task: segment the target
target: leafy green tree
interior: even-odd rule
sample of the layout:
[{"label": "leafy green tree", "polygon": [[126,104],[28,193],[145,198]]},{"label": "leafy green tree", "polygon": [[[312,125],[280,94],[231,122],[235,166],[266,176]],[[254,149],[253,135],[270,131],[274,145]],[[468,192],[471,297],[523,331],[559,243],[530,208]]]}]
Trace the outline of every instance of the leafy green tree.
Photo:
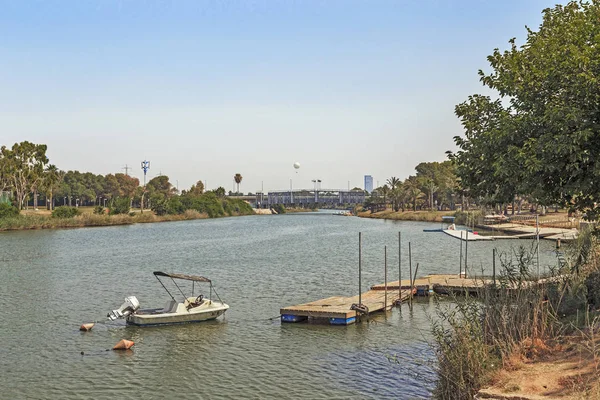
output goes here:
[{"label": "leafy green tree", "polygon": [[[43,144],[36,144],[26,141],[19,143],[15,143],[10,149],[4,146],[0,149],[2,156],[2,174],[14,191],[19,209],[23,209],[25,199],[32,190],[36,191],[42,179],[44,168],[48,161],[46,154],[47,146]],[[36,195],[34,201],[38,201]]]},{"label": "leafy green tree", "polygon": [[215,192],[215,193],[218,198],[222,198],[225,197],[225,189],[223,187],[219,187],[213,191]]},{"label": "leafy green tree", "polygon": [[478,71],[484,85],[498,93],[502,98],[496,101],[484,96],[472,96],[455,110],[465,129],[465,138],[454,138],[460,151],[451,155],[456,163],[461,180],[471,192],[488,193],[511,202],[515,195],[530,194],[541,204],[571,204],[577,209],[587,211],[589,217],[596,217],[600,209],[600,188],[598,184],[600,151],[600,114],[598,110],[600,67],[600,1],[593,0],[589,2],[572,2],[543,10],[543,21],[537,32],[528,28],[527,41],[518,48],[515,39],[510,39],[510,49],[503,52],[497,49],[488,58],[491,68],[489,73]]},{"label": "leafy green tree", "polygon": [[165,175],[160,175],[150,180],[147,184],[147,189],[151,197],[155,195],[159,195],[164,198],[167,199],[171,197],[176,194],[176,189],[169,181],[169,177]]},{"label": "leafy green tree", "polygon": [[197,183],[190,188],[189,193],[193,194],[194,195],[202,195],[204,192],[204,185],[202,181],[200,179]]}]

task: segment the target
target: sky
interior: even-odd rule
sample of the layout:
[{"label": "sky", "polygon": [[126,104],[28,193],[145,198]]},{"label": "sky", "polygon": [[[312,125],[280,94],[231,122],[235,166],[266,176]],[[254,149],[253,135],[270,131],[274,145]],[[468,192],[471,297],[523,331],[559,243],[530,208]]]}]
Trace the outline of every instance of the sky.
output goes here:
[{"label": "sky", "polygon": [[[0,0],[0,146],[27,140],[48,145],[49,161],[64,170],[89,171],[98,174],[125,172],[125,165],[133,167],[128,173],[143,180],[140,161],[150,160],[149,179],[161,173],[182,190],[201,179],[209,190],[221,186],[232,190],[234,173],[242,174],[241,192],[290,188],[313,188],[312,179],[321,179],[323,188],[363,187],[363,175],[372,175],[376,186],[392,176],[405,179],[419,162],[446,160],[445,151],[455,149],[453,137],[463,133],[453,108],[473,93],[489,94],[479,81],[477,70],[489,68],[486,58],[495,48],[506,49],[512,36],[522,45],[526,37],[525,26],[539,27],[542,9],[553,6],[557,1],[529,0],[396,0],[184,1],[100,1]],[[301,164],[299,171],[293,168],[294,161]]]}]

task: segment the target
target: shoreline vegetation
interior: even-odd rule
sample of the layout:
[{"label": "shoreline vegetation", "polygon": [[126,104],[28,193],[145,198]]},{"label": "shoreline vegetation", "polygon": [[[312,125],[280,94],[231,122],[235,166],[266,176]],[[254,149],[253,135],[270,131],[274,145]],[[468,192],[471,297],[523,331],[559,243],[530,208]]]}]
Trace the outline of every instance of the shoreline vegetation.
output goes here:
[{"label": "shoreline vegetation", "polygon": [[360,211],[357,213],[357,217],[366,218],[411,221],[436,222],[441,222],[443,216],[455,216],[456,212],[454,211],[399,211],[397,212],[391,209],[385,209],[387,210],[374,213],[372,213],[368,210],[364,211]]},{"label": "shoreline vegetation", "polygon": [[433,396],[439,399],[472,399],[476,398],[533,400],[543,398],[584,399],[600,399],[600,337],[598,333],[600,322],[600,246],[594,230],[586,230],[559,258],[559,265],[543,280],[537,281],[535,252],[522,247],[498,256],[500,266],[496,284],[483,287],[475,296],[450,296],[451,302],[436,302],[437,320],[431,322],[438,364],[437,368],[438,378]]},{"label": "shoreline vegetation", "polygon": [[[207,213],[201,213],[194,210],[186,210],[183,214],[158,216],[149,210],[143,214],[138,212],[129,214],[107,215],[108,214],[99,215],[85,212],[79,215],[67,218],[54,218],[50,215],[29,213],[7,218],[0,219],[0,231],[30,230],[49,229],[94,227],[107,226],[131,225],[139,223],[169,222],[174,221],[180,221],[211,218]],[[234,214],[230,216],[236,216],[242,214]]]},{"label": "shoreline vegetation", "polygon": [[[89,207],[81,207],[80,214],[69,217],[53,217],[49,210],[24,210],[22,213],[0,219],[0,232],[6,231],[52,229],[131,225],[141,223],[149,223],[183,221],[213,218],[271,214],[270,209],[265,209],[269,213],[260,213],[261,209],[251,209],[245,208],[232,211],[224,215],[211,216],[206,212],[199,212],[190,208],[179,214],[172,214],[156,215],[152,210],[147,210],[142,214],[137,209],[127,214],[110,215],[105,213],[99,214],[93,213],[93,209]],[[316,212],[318,210],[297,208],[285,209],[283,213]]]}]

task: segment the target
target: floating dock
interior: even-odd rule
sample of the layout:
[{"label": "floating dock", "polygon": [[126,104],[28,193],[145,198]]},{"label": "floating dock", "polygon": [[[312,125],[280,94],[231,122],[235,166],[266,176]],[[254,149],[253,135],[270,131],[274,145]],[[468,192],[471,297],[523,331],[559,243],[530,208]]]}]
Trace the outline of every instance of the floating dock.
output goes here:
[{"label": "floating dock", "polygon": [[[359,296],[347,297],[337,296],[298,305],[280,308],[281,322],[300,322],[310,320],[318,320],[328,322],[333,325],[347,325],[355,323],[360,315],[383,311],[386,305],[385,298],[385,284],[372,285],[371,290],[362,294],[361,301],[368,311],[365,314],[351,307],[359,303]],[[413,286],[413,292],[415,296],[426,296],[433,293],[442,294],[464,294],[465,292],[476,293],[485,286],[494,283],[491,279],[477,277],[473,278],[466,278],[462,276],[446,274],[447,275],[429,275],[415,279]],[[387,309],[391,309],[395,304],[407,301],[410,297],[411,285],[409,280],[387,282]]]},{"label": "floating dock", "polygon": [[[317,319],[328,322],[334,325],[347,325],[355,323],[361,312],[351,309],[353,304],[359,304],[359,296],[347,297],[337,296],[298,305],[280,308],[281,322],[299,322],[311,319]],[[368,314],[379,311],[383,311],[386,305],[385,297],[385,290],[371,290],[361,295],[362,304],[368,308]],[[391,290],[388,286],[387,297],[387,310],[391,309],[394,304],[399,300],[404,301],[409,298],[410,289],[402,290],[401,297],[398,292],[398,288],[396,285],[396,290]]]},{"label": "floating dock", "polygon": [[[470,293],[475,293],[485,286],[493,283],[492,279],[478,277],[472,278],[467,278],[458,275],[444,274],[429,275],[415,279],[414,284],[417,296],[425,296],[432,293],[441,294],[448,294],[452,293],[461,294],[466,291]],[[387,282],[387,291],[398,291],[399,281]],[[410,280],[401,280],[401,289],[410,290]],[[385,289],[385,284],[378,284],[371,287],[372,290],[380,291]]]}]

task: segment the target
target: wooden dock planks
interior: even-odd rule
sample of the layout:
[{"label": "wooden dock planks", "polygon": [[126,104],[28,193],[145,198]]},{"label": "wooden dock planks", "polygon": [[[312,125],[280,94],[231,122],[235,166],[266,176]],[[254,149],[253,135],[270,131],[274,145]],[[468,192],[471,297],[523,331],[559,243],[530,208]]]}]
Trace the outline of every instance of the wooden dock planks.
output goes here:
[{"label": "wooden dock planks", "polygon": [[[352,304],[357,304],[360,296],[346,297],[337,296],[319,300],[313,302],[281,308],[280,312],[283,322],[296,322],[310,318],[328,318],[330,323],[346,325],[356,322],[357,312],[351,309]],[[385,291],[381,290],[371,290],[361,295],[362,304],[368,307],[370,313],[384,310],[385,303]],[[399,298],[398,289],[395,291],[388,290],[387,297],[387,304],[389,310]],[[408,299],[409,291],[407,290],[402,292],[402,300]]]},{"label": "wooden dock planks", "polygon": [[[492,279],[483,279],[478,277],[472,278],[465,278],[457,275],[441,274],[437,275],[429,275],[415,279],[414,287],[422,287],[426,286],[431,289],[435,290],[436,287],[443,287],[450,288],[456,291],[462,289],[475,290],[492,283]],[[388,291],[393,290],[398,290],[399,281],[387,282]],[[402,289],[410,289],[410,280],[401,280]],[[384,290],[384,284],[378,284],[371,287],[372,290]]]}]

